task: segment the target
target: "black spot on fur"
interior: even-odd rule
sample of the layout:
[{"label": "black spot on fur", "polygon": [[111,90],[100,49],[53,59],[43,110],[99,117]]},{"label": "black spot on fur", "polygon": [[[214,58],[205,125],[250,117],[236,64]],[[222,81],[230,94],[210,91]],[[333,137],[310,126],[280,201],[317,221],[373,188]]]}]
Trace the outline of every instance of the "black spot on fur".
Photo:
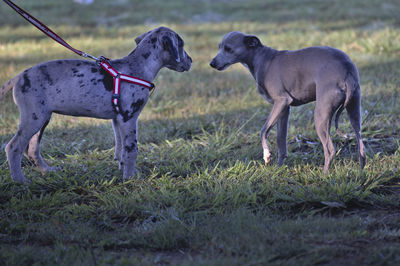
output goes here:
[{"label": "black spot on fur", "polygon": [[53,85],[53,81],[47,70],[47,67],[45,66],[40,66],[39,68],[43,75],[45,79],[45,81],[46,81],[50,84],[48,85]]},{"label": "black spot on fur", "polygon": [[144,103],[144,99],[141,99],[137,100],[138,101],[132,103],[131,106],[132,112],[135,113],[142,107]]},{"label": "black spot on fur", "polygon": [[129,153],[133,151],[135,149],[136,145],[137,144],[133,143],[129,146],[125,146],[125,151],[127,151]]},{"label": "black spot on fur", "polygon": [[128,110],[122,113],[124,123],[130,120],[140,109],[143,105],[144,103],[144,99],[140,99],[131,104],[131,112]]},{"label": "black spot on fur", "polygon": [[73,68],[71,69],[74,74],[78,73],[79,71],[75,68]]},{"label": "black spot on fur", "polygon": [[82,73],[80,74],[75,76],[80,77],[84,77],[84,74]]},{"label": "black spot on fur", "polygon": [[98,71],[98,69],[93,67],[91,69],[92,74],[93,73],[97,73]]},{"label": "black spot on fur", "polygon": [[57,88],[56,91],[57,94],[60,94],[61,93],[61,89]]},{"label": "black spot on fur", "polygon": [[155,43],[157,40],[157,38],[152,38],[151,41],[151,43]]},{"label": "black spot on fur", "polygon": [[59,61],[57,62],[59,65],[63,64],[63,61]]},{"label": "black spot on fur", "polygon": [[38,120],[38,118],[36,114],[37,113],[32,113],[32,119],[34,120]]},{"label": "black spot on fur", "polygon": [[82,63],[78,63],[75,65],[79,67],[81,64]]},{"label": "black spot on fur", "polygon": [[103,79],[96,80],[99,82],[102,82],[104,86],[107,91],[113,91],[113,82],[114,84],[113,78],[110,74],[103,69],[100,69],[100,73],[103,77]]},{"label": "black spot on fur", "polygon": [[31,84],[26,72],[23,75],[24,82],[22,86],[21,85],[21,89],[22,93],[24,93],[28,92],[31,86]]},{"label": "black spot on fur", "polygon": [[151,54],[151,52],[147,52],[149,53],[142,54],[143,58],[147,59]]},{"label": "black spot on fur", "polygon": [[40,103],[41,105],[45,105],[45,101],[43,100],[41,100]]}]

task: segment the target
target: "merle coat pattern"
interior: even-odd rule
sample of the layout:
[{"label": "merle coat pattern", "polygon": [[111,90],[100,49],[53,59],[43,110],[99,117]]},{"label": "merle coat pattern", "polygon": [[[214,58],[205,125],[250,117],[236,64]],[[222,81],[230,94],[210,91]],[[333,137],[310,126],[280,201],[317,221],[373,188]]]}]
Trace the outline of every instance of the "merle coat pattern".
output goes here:
[{"label": "merle coat pattern", "polygon": [[[14,181],[27,182],[21,168],[22,153],[43,173],[50,171],[57,170],[57,168],[48,166],[40,154],[40,140],[53,112],[66,115],[91,117],[105,119],[111,119],[115,136],[115,159],[119,161],[120,168],[123,172],[123,179],[132,178],[136,172],[136,159],[138,151],[137,142],[137,120],[149,97],[149,90],[141,86],[121,81],[121,101],[122,113],[118,114],[114,111],[111,102],[111,98],[113,86],[113,78],[94,62],[82,60],[57,60],[43,63],[26,70],[6,83],[0,90],[0,98],[4,96],[9,90],[13,89],[14,100],[20,110],[20,122],[18,131],[5,148],[10,168],[11,176]],[[184,43],[181,37],[173,31],[164,27],[159,27],[136,38],[137,47],[127,56],[121,59],[111,60],[111,65],[119,72],[152,82],[161,68],[165,67],[180,72],[190,70],[192,60],[184,49]]]}]

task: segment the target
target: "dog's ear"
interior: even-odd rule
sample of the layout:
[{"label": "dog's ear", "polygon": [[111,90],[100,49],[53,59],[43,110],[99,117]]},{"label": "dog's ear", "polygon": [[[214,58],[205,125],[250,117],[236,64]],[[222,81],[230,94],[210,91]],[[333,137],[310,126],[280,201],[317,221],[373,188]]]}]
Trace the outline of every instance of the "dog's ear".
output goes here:
[{"label": "dog's ear", "polygon": [[173,43],[173,42],[170,37],[166,36],[163,36],[162,38],[162,42],[164,50],[165,50],[169,51],[171,55],[172,55],[175,60],[175,61],[180,62],[180,60],[177,48]]},{"label": "dog's ear", "polygon": [[262,45],[260,41],[256,36],[248,35],[244,37],[244,45],[245,43],[246,47],[251,48],[261,47]]},{"label": "dog's ear", "polygon": [[135,41],[137,45],[150,33],[150,32],[151,31],[147,32],[135,38]]}]

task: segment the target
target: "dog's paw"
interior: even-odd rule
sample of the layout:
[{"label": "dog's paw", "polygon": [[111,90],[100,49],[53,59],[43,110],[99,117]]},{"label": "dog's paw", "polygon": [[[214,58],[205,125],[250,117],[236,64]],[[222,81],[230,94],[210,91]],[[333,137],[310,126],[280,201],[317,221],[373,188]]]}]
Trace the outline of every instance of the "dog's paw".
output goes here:
[{"label": "dog's paw", "polygon": [[278,156],[277,164],[278,166],[282,166],[283,165],[286,158],[287,158],[286,154],[285,156]]},{"label": "dog's paw", "polygon": [[265,149],[264,152],[264,161],[265,165],[268,165],[271,161],[271,152],[270,154],[269,150]]},{"label": "dog's paw", "polygon": [[18,182],[22,184],[26,184],[28,185],[32,183],[32,181],[28,179],[23,176],[11,176],[13,182]]},{"label": "dog's paw", "polygon": [[123,180],[128,180],[133,179],[138,177],[139,171],[135,168],[130,171],[124,171],[123,178]]},{"label": "dog's paw", "polygon": [[263,151],[263,158],[266,166],[267,165],[270,163],[271,159],[271,152],[270,154],[269,150],[265,149]]},{"label": "dog's paw", "polygon": [[62,167],[50,167],[46,170],[49,172],[53,172],[60,171],[62,170]]},{"label": "dog's paw", "polygon": [[60,167],[53,167],[47,166],[45,167],[38,167],[39,171],[43,174],[41,175],[45,175],[46,173],[59,171],[63,169]]}]

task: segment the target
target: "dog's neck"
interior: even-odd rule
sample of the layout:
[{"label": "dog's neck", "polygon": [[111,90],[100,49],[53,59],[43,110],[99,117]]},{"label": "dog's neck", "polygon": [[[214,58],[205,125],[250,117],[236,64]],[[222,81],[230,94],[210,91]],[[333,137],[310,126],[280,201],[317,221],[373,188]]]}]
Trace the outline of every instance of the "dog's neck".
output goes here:
[{"label": "dog's neck", "polygon": [[256,80],[257,80],[257,74],[261,71],[265,71],[265,69],[266,65],[270,63],[274,57],[278,52],[277,50],[271,48],[266,46],[262,46],[262,47],[257,48],[244,59],[242,63],[249,71]]},{"label": "dog's neck", "polygon": [[129,55],[116,61],[121,66],[119,71],[122,73],[134,76],[148,81],[152,83],[160,69],[164,66],[160,56],[158,54],[157,50],[148,49],[150,48],[143,45],[138,45]]}]

